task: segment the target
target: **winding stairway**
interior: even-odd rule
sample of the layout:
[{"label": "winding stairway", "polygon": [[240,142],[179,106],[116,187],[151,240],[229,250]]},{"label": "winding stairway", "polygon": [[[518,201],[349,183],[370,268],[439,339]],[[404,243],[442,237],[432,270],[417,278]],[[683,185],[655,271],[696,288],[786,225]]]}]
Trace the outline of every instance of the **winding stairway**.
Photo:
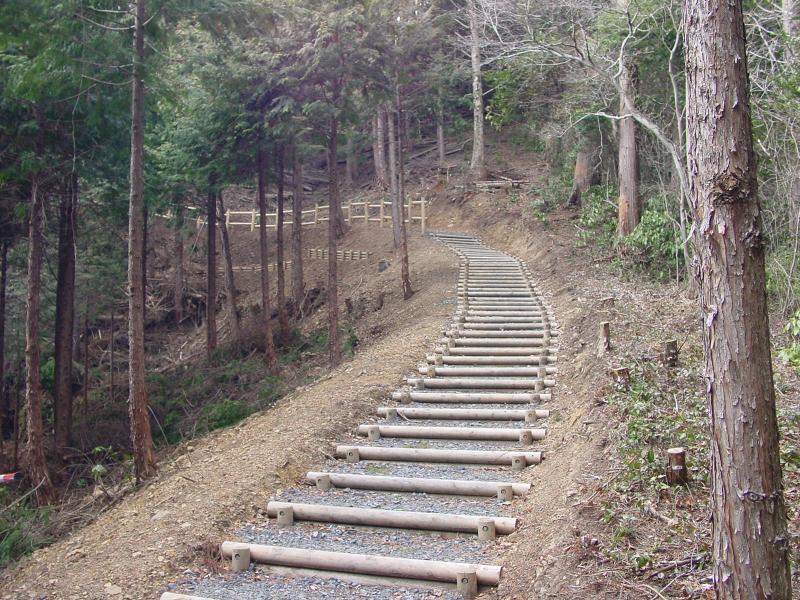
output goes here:
[{"label": "winding stairway", "polygon": [[[435,232],[432,236],[457,253],[461,262],[457,287],[458,305],[452,320],[417,376],[407,378],[408,386],[391,394],[392,403],[377,408],[376,419],[357,427],[365,442],[336,447],[336,458],[326,469],[306,474],[313,493],[298,491],[286,501],[270,501],[266,512],[283,529],[302,521],[365,527],[373,531],[414,530],[419,535],[434,531],[439,544],[455,543],[466,534],[484,546],[496,537],[513,533],[519,520],[511,515],[514,497],[528,493],[531,486],[520,479],[519,472],[545,459],[535,444],[546,437],[549,411],[539,407],[550,399],[549,389],[555,385],[557,333],[554,317],[534,284],[528,267],[519,259],[488,247],[472,236]],[[502,567],[484,562],[424,559],[365,553],[324,550],[267,543],[225,541],[221,548],[223,556],[231,559],[234,571],[248,569],[250,562],[298,570],[324,571],[325,577],[377,576],[381,582],[409,586],[442,581],[468,599],[475,596],[481,586],[497,586]],[[197,597],[166,592],[161,600]],[[397,509],[385,507],[388,493]],[[445,510],[452,506],[467,508],[462,512]],[[410,506],[426,510],[405,510]]]}]

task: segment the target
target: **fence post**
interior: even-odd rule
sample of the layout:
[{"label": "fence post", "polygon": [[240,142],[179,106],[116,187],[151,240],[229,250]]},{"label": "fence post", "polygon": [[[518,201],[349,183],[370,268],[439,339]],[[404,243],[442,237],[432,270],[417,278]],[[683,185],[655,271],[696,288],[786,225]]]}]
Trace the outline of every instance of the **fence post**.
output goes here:
[{"label": "fence post", "polygon": [[347,207],[348,217],[347,215],[347,220],[348,224],[352,224],[352,200],[348,199]]},{"label": "fence post", "polygon": [[254,208],[251,213],[251,231],[255,231],[256,221],[256,212]]},{"label": "fence post", "polygon": [[314,210],[314,225],[316,226],[318,223],[319,207],[318,203],[315,203]]},{"label": "fence post", "polygon": [[384,200],[382,197],[380,200],[380,213],[379,215],[380,219],[379,226],[382,228],[384,225],[385,212],[384,205]]},{"label": "fence post", "polygon": [[421,200],[421,232],[424,236],[426,232],[426,201],[424,197]]}]

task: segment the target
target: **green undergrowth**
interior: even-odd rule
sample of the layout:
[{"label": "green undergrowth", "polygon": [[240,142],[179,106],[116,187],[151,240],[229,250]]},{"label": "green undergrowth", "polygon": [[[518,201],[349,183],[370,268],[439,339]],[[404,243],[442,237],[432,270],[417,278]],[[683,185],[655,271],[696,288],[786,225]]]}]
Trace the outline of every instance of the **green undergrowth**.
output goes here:
[{"label": "green undergrowth", "polygon": [[612,270],[619,275],[640,274],[659,282],[674,280],[685,276],[678,228],[666,211],[664,196],[656,195],[644,201],[640,223],[630,235],[623,239],[616,236],[617,218],[617,189],[593,185],[582,197],[582,207],[578,225],[579,229],[578,239],[581,245],[595,249],[600,254],[610,255]]},{"label": "green undergrowth", "polygon": [[32,501],[32,496],[26,497],[8,489],[0,488],[0,506],[6,507],[0,513],[0,568],[3,568],[37,549],[46,545],[51,541],[49,532],[50,510],[46,508],[37,508]]},{"label": "green undergrowth", "polygon": [[[607,529],[602,551],[605,558],[645,575],[651,567],[693,556],[695,561],[687,568],[704,569],[709,568],[710,532],[708,497],[710,493],[709,436],[706,398],[702,383],[702,348],[685,346],[681,351],[681,362],[677,368],[666,368],[656,361],[628,359],[630,382],[614,384],[609,390],[607,402],[617,414],[620,425],[613,437],[613,462],[615,469],[600,501],[601,519]],[[797,517],[798,484],[800,480],[800,414],[796,406],[783,404],[779,400],[778,419],[781,436],[781,456],[790,522]],[[666,481],[666,449],[678,446],[686,448],[690,480],[688,485],[669,486]]]}]

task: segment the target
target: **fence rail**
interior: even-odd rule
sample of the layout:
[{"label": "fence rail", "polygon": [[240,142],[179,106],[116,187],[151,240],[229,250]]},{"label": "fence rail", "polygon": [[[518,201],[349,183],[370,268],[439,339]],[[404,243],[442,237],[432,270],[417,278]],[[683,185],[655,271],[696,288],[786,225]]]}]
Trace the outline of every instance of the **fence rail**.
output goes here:
[{"label": "fence rail", "polygon": [[[366,223],[378,223],[381,228],[392,223],[391,202],[387,201],[373,203],[362,201],[360,202],[347,202],[342,207],[345,223],[352,224],[359,222]],[[413,200],[409,198],[405,205],[405,222],[411,226],[418,224],[423,235],[426,229],[428,199]],[[249,227],[252,232],[260,225],[260,216],[258,210],[242,211],[227,210],[225,214],[225,222],[228,227]],[[312,209],[306,209],[301,212],[301,226],[315,226],[329,221],[329,205],[317,205]],[[277,229],[277,212],[266,213],[266,229]],[[292,210],[284,210],[284,226],[293,226]],[[198,229],[204,227],[206,223],[206,217],[198,216],[195,221]]]}]

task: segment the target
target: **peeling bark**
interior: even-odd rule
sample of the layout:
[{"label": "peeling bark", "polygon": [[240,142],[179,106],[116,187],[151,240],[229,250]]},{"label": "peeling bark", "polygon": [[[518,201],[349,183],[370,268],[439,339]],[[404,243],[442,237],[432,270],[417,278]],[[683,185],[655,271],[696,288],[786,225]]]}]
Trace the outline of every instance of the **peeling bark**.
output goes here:
[{"label": "peeling bark", "polygon": [[705,350],[705,374],[711,434],[711,455],[714,579],[717,597],[724,600],[759,599],[783,600],[791,597],[789,545],[779,452],[766,293],[765,258],[750,114],[744,26],[741,1],[687,0],[684,12],[685,55],[687,79],[687,148],[691,198],[696,211],[695,231]]}]

